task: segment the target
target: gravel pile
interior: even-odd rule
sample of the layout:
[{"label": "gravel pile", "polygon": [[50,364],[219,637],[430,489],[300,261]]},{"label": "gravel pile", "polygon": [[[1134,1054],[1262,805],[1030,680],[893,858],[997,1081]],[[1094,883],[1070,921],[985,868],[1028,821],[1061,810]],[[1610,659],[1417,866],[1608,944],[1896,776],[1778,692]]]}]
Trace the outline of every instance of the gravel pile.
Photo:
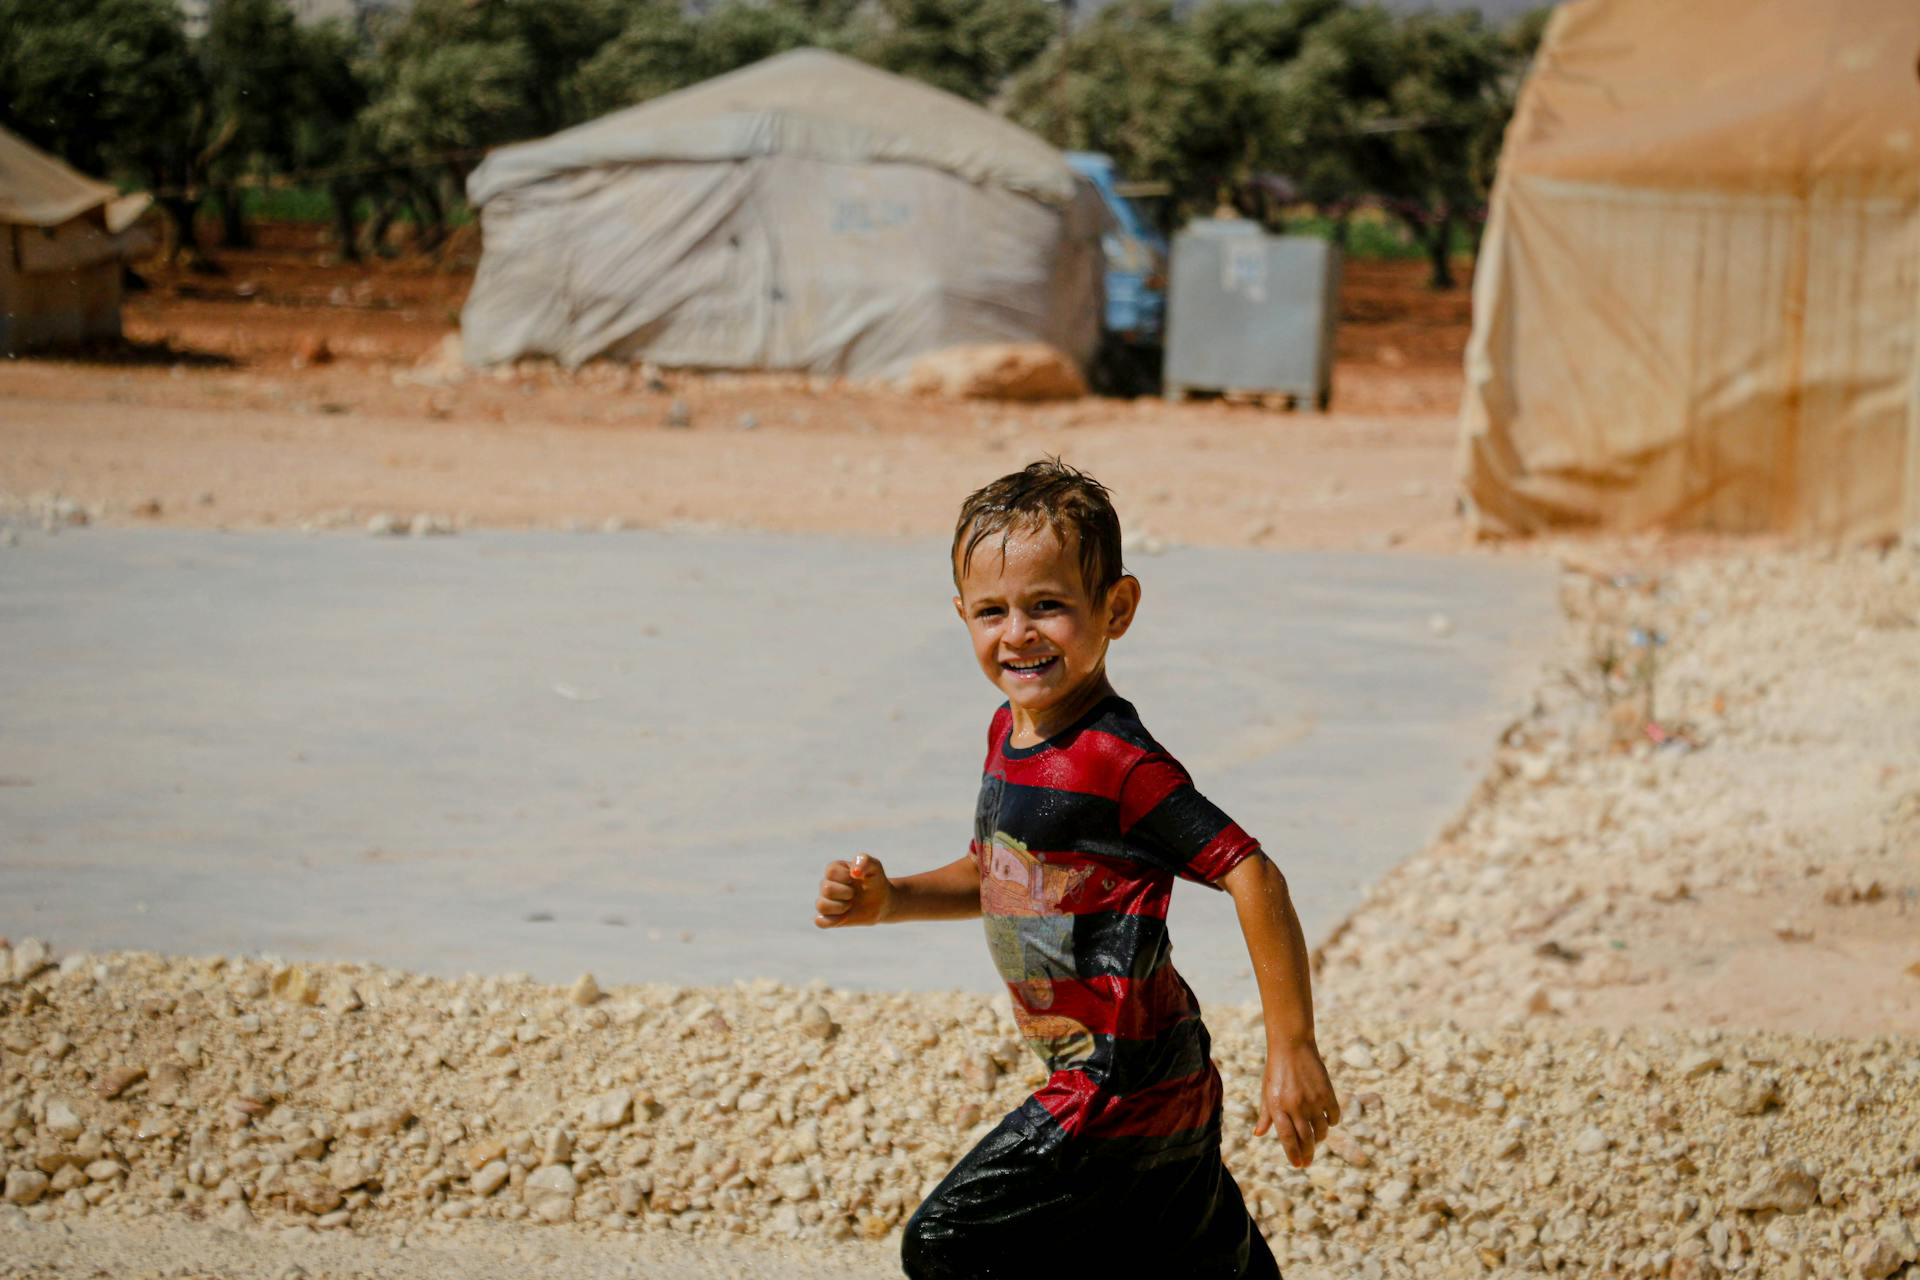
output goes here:
[{"label": "gravel pile", "polygon": [[[0,994],[0,1164],[6,1168],[0,1228],[61,1218],[179,1216],[243,1228],[258,1225],[405,1236],[473,1219],[519,1220],[546,1230],[885,1238],[961,1150],[1038,1079],[996,999],[857,995],[760,983],[722,989],[543,987],[505,977],[450,982],[373,969],[120,954],[53,959],[41,944],[23,939],[5,955],[12,978]],[[1306,1261],[1342,1275],[1471,1275],[1498,1269],[1634,1276],[1801,1275],[1894,1276],[1920,1256],[1907,1222],[1920,1218],[1920,1142],[1912,1123],[1920,1060],[1911,1041],[1826,1041],[1771,1034],[1624,1034],[1558,1026],[1476,1031],[1445,1025],[1345,1024],[1329,1047],[1350,1118],[1310,1171],[1291,1171],[1276,1143],[1249,1139],[1260,1049],[1253,1010],[1215,1014],[1217,1056],[1229,1083],[1230,1160],[1284,1262]]]},{"label": "gravel pile", "polygon": [[[1434,845],[1387,876],[1322,953],[1321,988],[1347,1012],[1399,1018],[1445,1013],[1477,1026],[1552,1017],[1688,1027],[1712,1019],[1855,1035],[1896,1028],[1920,1035],[1920,550],[1798,553],[1688,562],[1665,574],[1571,571],[1562,592],[1570,626],[1564,666],[1541,683],[1529,712],[1509,728],[1495,768],[1461,818]],[[1741,964],[1761,990],[1740,990]]]}]

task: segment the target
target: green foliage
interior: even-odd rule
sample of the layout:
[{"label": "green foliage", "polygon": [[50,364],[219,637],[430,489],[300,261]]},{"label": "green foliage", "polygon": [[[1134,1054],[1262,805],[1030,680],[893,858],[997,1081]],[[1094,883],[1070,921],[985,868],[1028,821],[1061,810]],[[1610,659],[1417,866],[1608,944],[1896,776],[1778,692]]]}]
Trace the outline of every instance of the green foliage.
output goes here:
[{"label": "green foliage", "polygon": [[[1430,257],[1427,246],[1413,236],[1402,222],[1386,218],[1368,208],[1344,220],[1317,213],[1301,214],[1285,217],[1278,229],[1292,235],[1311,235],[1341,243],[1345,254],[1350,258],[1370,260],[1415,260]],[[1455,256],[1472,253],[1474,247],[1472,235],[1465,225],[1455,224],[1448,249]]]},{"label": "green foliage", "polygon": [[829,44],[836,30],[820,27],[839,9],[819,4],[785,3],[762,4],[728,0],[698,19],[688,17],[676,0],[639,0],[621,31],[578,70],[573,88],[588,118],[647,100],[739,68],[781,52],[811,44]]},{"label": "green foliage", "polygon": [[1377,6],[1343,8],[1327,16],[1308,32],[1297,55],[1273,76],[1275,118],[1282,122],[1272,143],[1273,166],[1293,176],[1307,198],[1326,204],[1361,195],[1377,197],[1424,240],[1433,263],[1435,286],[1451,284],[1449,253],[1455,224],[1478,214],[1488,198],[1502,128],[1511,110],[1516,51],[1503,32],[1487,27],[1476,13],[1394,15]]},{"label": "green foliage", "polygon": [[376,146],[395,155],[475,149],[549,133],[586,117],[574,87],[577,69],[619,33],[624,7],[615,0],[419,0],[405,16],[384,29],[374,62],[375,91],[365,121]]},{"label": "green foliage", "polygon": [[[279,223],[324,223],[336,216],[333,197],[325,187],[301,186],[250,188],[241,193],[242,204],[247,217]],[[474,221],[472,210],[461,201],[444,211],[449,226],[463,226]],[[363,196],[355,200],[352,211],[357,220],[364,221],[372,217],[378,207],[373,199]],[[403,207],[396,211],[393,222],[404,225],[417,224],[417,210]],[[202,216],[212,216],[220,211],[216,202],[210,200],[199,208]]]},{"label": "green foliage", "polygon": [[623,29],[576,72],[575,92],[591,115],[598,115],[656,97],[694,82],[691,70],[696,64],[697,27],[674,0],[647,0],[636,8]]},{"label": "green foliage", "polygon": [[1248,132],[1257,108],[1248,76],[1215,64],[1189,24],[1179,20],[1168,0],[1125,0],[1100,12],[1068,45],[1062,68],[1062,50],[1057,42],[1016,77],[1009,92],[1009,115],[1061,147],[1105,151],[1130,175],[1168,180],[1184,205],[1210,208],[1216,188],[1246,168]]},{"label": "green foliage", "polygon": [[1056,27],[1055,7],[1042,0],[883,0],[852,37],[850,50],[862,59],[893,73],[909,76],[979,103],[990,99],[1013,72],[1026,65],[1053,40]]},{"label": "green foliage", "polygon": [[1316,25],[1344,7],[1344,0],[1212,0],[1194,12],[1190,22],[1196,37],[1214,63],[1224,66],[1235,63],[1271,67],[1296,58],[1308,34]]},{"label": "green foliage", "polygon": [[[1273,223],[1296,194],[1353,237],[1352,250],[1392,240],[1347,219],[1362,201],[1389,210],[1445,277],[1447,255],[1487,202],[1502,131],[1548,13],[1544,8],[1498,30],[1471,13],[1399,15],[1345,0],[1208,0],[1184,15],[1168,0],[1118,0],[1060,39],[1057,0],[725,0],[701,11],[676,0],[423,0],[366,32],[296,25],[284,0],[214,0],[205,37],[188,39],[173,0],[0,0],[0,120],[75,165],[178,195],[177,220],[202,189],[318,170],[348,240],[357,208],[378,207],[375,231],[397,218],[444,229],[460,177],[487,147],[549,133],[803,45],[823,45],[999,109],[1061,146],[1108,151],[1132,178],[1168,181],[1183,214],[1206,214],[1223,198]],[[232,227],[250,203],[223,201]]]},{"label": "green foliage", "polygon": [[121,172],[147,182],[173,169],[188,146],[203,89],[198,67],[171,0],[0,0],[0,123],[90,174]]},{"label": "green foliage", "polygon": [[220,0],[211,7],[207,34],[196,51],[207,87],[207,98],[226,152],[290,161],[296,124],[304,114],[306,50],[291,10],[277,0]]}]

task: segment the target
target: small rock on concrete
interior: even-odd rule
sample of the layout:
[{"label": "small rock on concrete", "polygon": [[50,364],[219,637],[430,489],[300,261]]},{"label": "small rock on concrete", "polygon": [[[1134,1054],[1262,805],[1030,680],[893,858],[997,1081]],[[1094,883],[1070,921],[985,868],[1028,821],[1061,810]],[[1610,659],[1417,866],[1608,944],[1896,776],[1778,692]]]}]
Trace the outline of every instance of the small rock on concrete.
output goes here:
[{"label": "small rock on concrete", "polygon": [[48,944],[37,938],[27,937],[11,948],[11,978],[16,981],[26,981],[51,964],[53,960],[52,951]]}]

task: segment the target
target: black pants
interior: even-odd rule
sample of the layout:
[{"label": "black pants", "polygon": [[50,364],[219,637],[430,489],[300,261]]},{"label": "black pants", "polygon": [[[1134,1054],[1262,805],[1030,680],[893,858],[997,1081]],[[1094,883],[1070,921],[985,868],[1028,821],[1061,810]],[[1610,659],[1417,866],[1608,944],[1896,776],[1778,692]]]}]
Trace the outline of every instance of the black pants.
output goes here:
[{"label": "black pants", "polygon": [[1110,1268],[1120,1275],[1160,1273],[1172,1280],[1280,1280],[1280,1271],[1219,1154],[1217,1132],[1179,1152],[1150,1155],[1113,1143],[1068,1143],[1043,1109],[1031,1100],[1010,1114],[956,1165],[913,1215],[902,1234],[903,1266],[909,1280],[961,1280],[1097,1274]]}]

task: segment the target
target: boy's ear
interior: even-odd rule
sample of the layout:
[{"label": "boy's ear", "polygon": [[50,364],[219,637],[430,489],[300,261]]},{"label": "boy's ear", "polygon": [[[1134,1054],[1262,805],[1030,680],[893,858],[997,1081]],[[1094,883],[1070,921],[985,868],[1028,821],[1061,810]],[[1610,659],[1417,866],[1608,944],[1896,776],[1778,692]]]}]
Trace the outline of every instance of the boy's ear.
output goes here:
[{"label": "boy's ear", "polygon": [[1108,610],[1107,634],[1109,639],[1117,639],[1123,636],[1130,627],[1136,615],[1141,597],[1141,585],[1138,579],[1129,574],[1121,577],[1109,591],[1107,604]]},{"label": "boy's ear", "polygon": [[964,624],[966,617],[963,598],[959,595],[955,595],[952,601],[956,614]]}]

